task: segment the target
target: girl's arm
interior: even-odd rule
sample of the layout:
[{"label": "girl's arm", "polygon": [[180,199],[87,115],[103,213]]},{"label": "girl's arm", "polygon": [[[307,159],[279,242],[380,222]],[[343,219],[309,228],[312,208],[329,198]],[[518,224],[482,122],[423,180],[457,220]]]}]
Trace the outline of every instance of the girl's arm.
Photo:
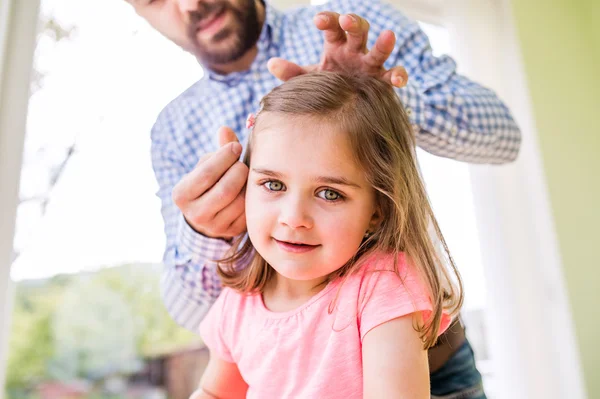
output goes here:
[{"label": "girl's arm", "polygon": [[190,399],[230,399],[245,398],[248,386],[242,377],[236,364],[224,361],[218,357],[211,351],[209,362],[201,379],[199,389],[192,394]]},{"label": "girl's arm", "polygon": [[400,399],[430,399],[430,391],[429,374],[427,352],[423,347],[423,343],[414,327],[415,323],[422,323],[421,313],[413,313],[381,324],[369,331],[364,337],[362,346],[364,399],[377,399],[381,398]]}]

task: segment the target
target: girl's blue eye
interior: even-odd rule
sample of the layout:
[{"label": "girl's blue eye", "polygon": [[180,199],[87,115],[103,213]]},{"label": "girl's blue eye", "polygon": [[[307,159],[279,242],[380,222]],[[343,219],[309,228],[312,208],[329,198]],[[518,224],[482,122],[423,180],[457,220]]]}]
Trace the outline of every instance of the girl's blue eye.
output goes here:
[{"label": "girl's blue eye", "polygon": [[319,197],[328,201],[336,201],[342,198],[340,194],[333,190],[329,189],[323,189],[325,190],[321,190],[318,194]]},{"label": "girl's blue eye", "polygon": [[268,181],[264,183],[264,184],[268,190],[278,192],[278,191],[282,191],[284,188],[284,186],[282,182],[276,181]]}]

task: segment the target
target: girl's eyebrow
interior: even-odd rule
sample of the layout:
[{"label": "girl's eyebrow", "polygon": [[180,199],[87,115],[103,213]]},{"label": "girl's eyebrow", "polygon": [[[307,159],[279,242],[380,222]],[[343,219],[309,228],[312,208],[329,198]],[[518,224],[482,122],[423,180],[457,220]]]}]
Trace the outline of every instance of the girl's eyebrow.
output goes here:
[{"label": "girl's eyebrow", "polygon": [[[327,184],[340,185],[358,188],[360,189],[361,187],[360,185],[355,183],[344,177],[328,176],[319,176],[314,179],[315,182],[323,184]],[[266,169],[260,168],[252,168],[252,171],[256,173],[266,175],[275,178],[281,179],[285,176],[281,174],[281,173]]]},{"label": "girl's eyebrow", "polygon": [[283,176],[282,174],[274,171],[262,168],[252,168],[252,171],[256,173],[262,174],[276,178],[282,178]]},{"label": "girl's eyebrow", "polygon": [[315,179],[316,182],[326,184],[342,185],[352,187],[359,188],[360,190],[361,186],[351,181],[344,177],[324,176],[320,176]]}]

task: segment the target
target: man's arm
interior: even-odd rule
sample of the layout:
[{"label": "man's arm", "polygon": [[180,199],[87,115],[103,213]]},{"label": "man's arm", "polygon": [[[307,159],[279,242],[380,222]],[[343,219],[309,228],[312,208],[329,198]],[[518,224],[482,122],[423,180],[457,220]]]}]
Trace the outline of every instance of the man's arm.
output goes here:
[{"label": "man's arm", "polygon": [[189,165],[183,157],[185,153],[176,145],[177,141],[170,130],[168,113],[162,112],[152,130],[152,163],[159,186],[158,195],[162,204],[161,210],[164,221],[164,228],[167,240],[163,259],[165,266],[161,280],[161,291],[164,303],[171,317],[180,325],[195,332],[221,291],[221,284],[217,274],[215,260],[222,259],[230,248],[228,242],[222,239],[210,238],[199,233],[187,222],[182,213],[173,200],[173,189],[193,167]]},{"label": "man's arm", "polygon": [[403,63],[409,74],[408,84],[403,88],[395,90],[409,113],[411,121],[417,127],[416,134],[417,144],[423,149],[435,155],[475,163],[502,163],[514,161],[518,154],[521,141],[521,133],[510,112],[494,92],[456,73],[456,63],[449,57],[445,56],[437,58],[432,55],[426,35],[417,27],[402,43],[396,54],[391,57],[390,63]]},{"label": "man's arm", "polygon": [[[458,160],[479,163],[501,163],[513,161],[517,157],[521,141],[521,133],[509,111],[493,92],[456,73],[456,65],[452,59],[446,56],[437,58],[433,56],[428,39],[417,23],[409,19],[396,9],[383,1],[343,0],[333,0],[323,6],[319,6],[315,11],[325,10],[316,15],[314,21],[317,28],[324,32],[324,51],[319,64],[300,66],[281,59],[270,60],[269,67],[273,74],[284,81],[294,76],[316,70],[330,70],[368,74],[380,77],[401,88],[396,89],[416,128],[417,145],[433,154]],[[404,77],[400,67],[404,67],[408,75],[408,81],[395,82],[395,77]],[[396,41],[390,31],[397,35]]]},{"label": "man's arm", "polygon": [[411,121],[419,128],[416,132],[417,144],[423,149],[433,154],[462,161],[478,163],[503,163],[515,160],[519,151],[521,140],[521,133],[510,112],[494,92],[456,73],[456,64],[449,56],[433,57],[429,40],[416,22],[409,19],[399,11],[383,1],[361,2],[351,1],[363,10],[365,19],[369,21],[373,39],[386,29],[394,31],[397,36],[396,46],[385,64],[386,69],[400,65],[405,68],[409,76],[407,86],[397,90],[400,98],[411,115]]}]

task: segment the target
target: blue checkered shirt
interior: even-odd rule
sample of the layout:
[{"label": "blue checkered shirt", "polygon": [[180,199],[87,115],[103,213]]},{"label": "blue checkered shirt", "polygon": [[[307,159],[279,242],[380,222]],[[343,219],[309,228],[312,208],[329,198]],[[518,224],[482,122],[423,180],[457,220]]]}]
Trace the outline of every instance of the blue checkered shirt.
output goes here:
[{"label": "blue checkered shirt", "polygon": [[482,163],[503,163],[516,159],[520,144],[520,132],[508,110],[493,92],[457,74],[455,62],[447,56],[437,58],[432,55],[428,39],[417,24],[389,5],[377,0],[333,0],[326,5],[300,8],[283,13],[266,4],[266,19],[258,43],[258,55],[249,70],[224,76],[207,71],[206,75],[164,108],[152,129],[152,160],[158,183],[167,240],[164,257],[165,267],[161,282],[163,300],[171,316],[182,326],[194,331],[220,293],[221,285],[212,260],[221,259],[230,246],[224,241],[205,237],[192,230],[170,197],[173,187],[184,175],[192,170],[201,156],[218,148],[217,129],[225,124],[234,130],[243,144],[246,140],[248,132],[244,126],[247,115],[258,110],[260,99],[280,83],[267,70],[266,61],[272,57],[281,57],[301,65],[318,64],[323,46],[323,38],[312,22],[314,14],[325,9],[345,13],[356,13],[370,22],[369,49],[373,46],[375,38],[386,28],[397,34],[397,44],[385,67],[403,65],[410,75],[408,86],[397,91],[415,126],[418,146],[430,153],[463,161]]}]

